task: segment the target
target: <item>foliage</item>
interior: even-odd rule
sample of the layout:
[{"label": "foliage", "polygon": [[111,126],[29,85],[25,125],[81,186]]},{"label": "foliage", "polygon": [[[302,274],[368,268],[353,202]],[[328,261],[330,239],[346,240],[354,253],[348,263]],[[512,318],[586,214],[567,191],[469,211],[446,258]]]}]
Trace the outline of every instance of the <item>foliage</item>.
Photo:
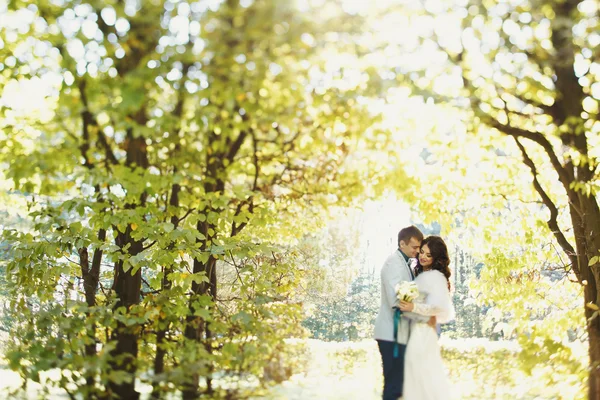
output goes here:
[{"label": "foliage", "polygon": [[[509,342],[494,342],[473,340],[442,341],[442,356],[449,371],[450,378],[454,382],[460,382],[460,398],[492,398],[499,399],[518,398],[522,399],[545,398],[570,399],[583,399],[584,384],[582,384],[585,373],[581,365],[575,368],[577,373],[554,370],[564,365],[560,363],[538,367],[531,375],[511,368],[506,368],[507,365],[513,365],[519,362],[522,355],[519,349]],[[574,347],[580,352],[583,346],[578,342]],[[558,375],[561,379],[555,380]]]},{"label": "foliage", "polygon": [[[327,206],[349,204],[364,192],[365,182],[388,174],[372,156],[389,144],[389,137],[366,106],[367,97],[378,93],[379,86],[363,63],[327,64],[322,53],[337,54],[342,61],[357,60],[352,38],[360,31],[360,18],[344,13],[333,4],[317,12],[312,9],[299,10],[287,1],[227,2],[120,2],[105,5],[98,3],[12,2],[4,13],[21,24],[2,24],[0,47],[3,61],[0,83],[6,94],[0,121],[2,129],[0,156],[15,190],[28,200],[30,227],[5,230],[4,239],[11,246],[6,266],[10,292],[13,340],[7,353],[10,365],[26,380],[37,381],[40,372],[59,367],[62,375],[52,383],[76,396],[137,398],[136,381],[153,385],[152,398],[159,398],[167,392],[181,392],[184,398],[241,396],[241,381],[252,378],[269,384],[264,371],[280,353],[283,338],[301,336],[300,307],[295,296],[304,276],[294,245],[296,240],[319,226]],[[16,93],[41,84],[39,94],[26,103]]]}]

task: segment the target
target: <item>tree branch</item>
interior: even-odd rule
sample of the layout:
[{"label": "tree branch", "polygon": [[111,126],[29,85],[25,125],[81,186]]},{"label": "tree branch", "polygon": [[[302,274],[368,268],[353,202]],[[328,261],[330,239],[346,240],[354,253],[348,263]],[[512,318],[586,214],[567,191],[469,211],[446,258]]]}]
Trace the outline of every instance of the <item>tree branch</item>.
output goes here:
[{"label": "tree branch", "polygon": [[92,125],[98,128],[98,140],[104,149],[105,150],[106,158],[111,164],[117,164],[118,162],[110,145],[108,142],[104,133],[100,128],[90,109],[86,91],[87,81],[83,78],[78,81],[78,87],[82,103],[84,105],[84,109],[81,114],[82,116],[84,127],[84,140],[87,141],[89,150],[89,134],[88,127]]},{"label": "tree branch", "polygon": [[553,233],[557,241],[572,263],[573,269],[579,281],[581,281],[581,276],[577,266],[577,256],[575,250],[559,227],[557,220],[559,213],[558,209],[552,200],[539,182],[537,168],[535,164],[528,154],[526,150],[517,137],[513,137],[522,154],[524,164],[528,166],[531,171],[533,178],[533,186],[541,198],[544,204],[550,210],[550,218],[547,222],[548,226]]},{"label": "tree branch", "polygon": [[486,123],[500,131],[516,139],[523,138],[533,141],[542,147],[548,156],[553,167],[557,173],[561,182],[567,191],[567,193],[571,191],[570,185],[572,181],[571,177],[558,158],[550,141],[541,133],[524,129],[501,123],[489,115],[485,114]]},{"label": "tree branch", "polygon": [[238,135],[238,136],[229,148],[229,150],[225,156],[226,159],[231,163],[240,149],[245,139],[248,135],[248,131],[241,131]]}]

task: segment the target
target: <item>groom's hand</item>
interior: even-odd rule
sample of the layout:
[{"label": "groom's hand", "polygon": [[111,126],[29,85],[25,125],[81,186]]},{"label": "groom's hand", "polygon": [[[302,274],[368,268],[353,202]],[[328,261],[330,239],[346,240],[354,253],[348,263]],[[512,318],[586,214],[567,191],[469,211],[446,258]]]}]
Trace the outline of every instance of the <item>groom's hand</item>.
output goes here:
[{"label": "groom's hand", "polygon": [[436,329],[437,320],[435,316],[432,316],[427,323],[429,326],[435,329]]}]

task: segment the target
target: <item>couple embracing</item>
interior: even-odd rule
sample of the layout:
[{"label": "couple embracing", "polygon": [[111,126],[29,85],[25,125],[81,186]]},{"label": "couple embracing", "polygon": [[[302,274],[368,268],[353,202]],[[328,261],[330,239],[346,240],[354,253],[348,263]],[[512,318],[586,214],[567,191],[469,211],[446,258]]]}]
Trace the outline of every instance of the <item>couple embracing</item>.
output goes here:
[{"label": "couple embracing", "polygon": [[[450,398],[450,386],[442,360],[436,328],[437,324],[450,322],[455,316],[450,294],[450,261],[446,244],[439,236],[424,237],[421,231],[414,225],[401,230],[398,235],[398,250],[388,257],[381,270],[381,306],[375,325],[375,335],[382,358],[384,381],[383,400],[442,400]],[[418,287],[418,297],[409,301],[401,300],[397,291],[403,282],[413,282]],[[418,259],[415,268],[411,268],[409,259]]]}]

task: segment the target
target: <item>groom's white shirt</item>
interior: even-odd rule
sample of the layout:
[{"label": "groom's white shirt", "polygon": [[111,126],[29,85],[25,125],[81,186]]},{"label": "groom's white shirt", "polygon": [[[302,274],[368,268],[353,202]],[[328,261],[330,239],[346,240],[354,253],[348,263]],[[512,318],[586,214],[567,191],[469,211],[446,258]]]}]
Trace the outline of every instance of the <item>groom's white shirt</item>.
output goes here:
[{"label": "groom's white shirt", "polygon": [[[388,257],[383,266],[381,272],[381,303],[380,310],[375,323],[374,337],[378,340],[390,341],[394,341],[394,308],[397,304],[395,289],[396,285],[402,281],[413,281],[413,276],[408,265],[400,251],[398,249]],[[418,319],[422,321],[427,321],[430,317],[424,317],[411,313],[403,313],[399,327],[397,341],[402,344],[407,344],[409,333],[409,323],[408,319]]]}]

